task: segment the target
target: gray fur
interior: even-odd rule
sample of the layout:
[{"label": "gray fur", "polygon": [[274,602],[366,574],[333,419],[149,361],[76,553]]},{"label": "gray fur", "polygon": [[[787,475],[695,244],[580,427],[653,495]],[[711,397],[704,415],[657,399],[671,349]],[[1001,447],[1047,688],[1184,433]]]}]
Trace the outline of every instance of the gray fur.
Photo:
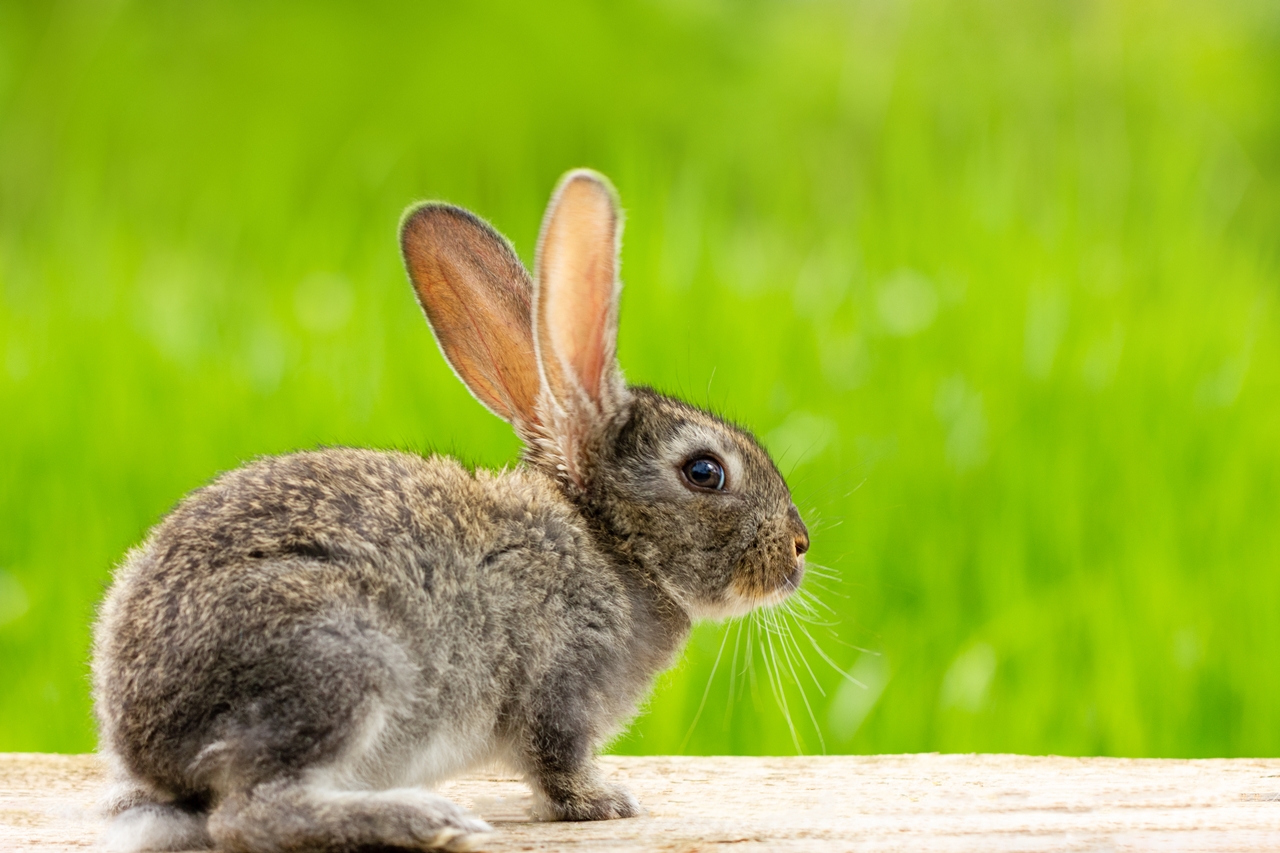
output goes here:
[{"label": "gray fur", "polygon": [[[379,846],[461,850],[489,827],[423,788],[485,761],[501,761],[524,775],[534,792],[538,817],[587,821],[633,816],[637,802],[599,775],[593,753],[631,719],[656,673],[673,663],[695,618],[733,614],[780,600],[799,583],[808,534],[772,461],[749,434],[699,409],[644,388],[627,388],[611,359],[592,386],[603,390],[568,407],[555,405],[569,385],[538,394],[512,393],[500,400],[529,446],[519,467],[498,473],[468,470],[447,457],[339,448],[260,459],[192,493],[126,558],[101,609],[95,633],[94,690],[102,750],[116,777],[112,847],[137,850],[215,846],[239,851],[350,850]],[[699,491],[682,481],[682,462],[708,452],[725,462],[729,482],[724,492]],[[447,233],[464,251],[476,227],[450,207],[422,207],[406,220],[406,255],[438,251],[433,243],[409,245],[416,217],[461,222],[469,231]],[[440,344],[469,332],[435,328]],[[611,337],[588,352],[613,349]],[[567,180],[602,180],[575,172]]]}]

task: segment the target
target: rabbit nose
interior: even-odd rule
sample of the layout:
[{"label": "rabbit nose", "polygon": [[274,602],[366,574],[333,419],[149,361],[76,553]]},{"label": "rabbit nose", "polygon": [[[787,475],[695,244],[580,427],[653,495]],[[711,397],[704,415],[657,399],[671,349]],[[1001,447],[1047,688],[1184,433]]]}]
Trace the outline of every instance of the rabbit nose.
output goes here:
[{"label": "rabbit nose", "polygon": [[810,541],[807,528],[800,516],[798,509],[793,504],[790,508],[788,513],[793,531],[793,542],[795,559],[799,560],[809,549]]}]

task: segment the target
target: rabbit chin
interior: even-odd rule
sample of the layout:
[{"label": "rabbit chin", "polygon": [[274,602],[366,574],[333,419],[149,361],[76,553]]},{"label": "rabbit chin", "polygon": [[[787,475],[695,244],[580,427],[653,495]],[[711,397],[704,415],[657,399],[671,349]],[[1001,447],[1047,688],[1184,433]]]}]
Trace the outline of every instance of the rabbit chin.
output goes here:
[{"label": "rabbit chin", "polygon": [[695,603],[687,609],[693,620],[720,620],[743,616],[758,608],[775,606],[783,602],[796,590],[796,586],[786,580],[771,590],[744,590],[745,584],[731,583],[721,600],[712,602],[703,601]]}]

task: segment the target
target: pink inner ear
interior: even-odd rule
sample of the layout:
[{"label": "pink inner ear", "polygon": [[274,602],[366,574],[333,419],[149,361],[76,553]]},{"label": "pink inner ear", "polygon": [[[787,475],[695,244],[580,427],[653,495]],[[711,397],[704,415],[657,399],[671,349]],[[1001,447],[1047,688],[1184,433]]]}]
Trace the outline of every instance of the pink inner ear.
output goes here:
[{"label": "pink inner ear", "polygon": [[544,241],[541,275],[544,331],[548,334],[553,350],[576,377],[590,399],[600,403],[602,377],[613,357],[612,309],[616,294],[616,216],[609,193],[594,180],[583,178],[571,181],[564,189]]},{"label": "pink inner ear", "polygon": [[402,232],[402,246],[412,282],[445,357],[479,400],[501,417],[518,425],[533,423],[539,380],[531,324],[531,285],[527,273],[501,237],[466,211],[440,205],[425,205],[406,219]]}]

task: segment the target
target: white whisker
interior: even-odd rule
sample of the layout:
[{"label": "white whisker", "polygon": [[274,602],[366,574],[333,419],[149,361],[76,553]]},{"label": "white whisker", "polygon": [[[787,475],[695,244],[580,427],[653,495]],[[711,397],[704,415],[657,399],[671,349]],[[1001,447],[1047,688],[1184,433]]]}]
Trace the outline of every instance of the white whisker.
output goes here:
[{"label": "white whisker", "polygon": [[795,608],[800,608],[807,614],[811,616],[816,616],[817,612],[812,605],[804,597],[799,595],[797,590],[797,593],[793,594],[782,607],[785,612],[794,613]]},{"label": "white whisker", "polygon": [[[808,671],[815,685],[823,697],[826,697],[826,692],[807,660],[807,656],[803,654],[798,642],[794,636],[794,632],[792,632],[792,640],[796,648],[796,653],[804,666]],[[808,635],[808,631],[798,621],[795,627],[799,627],[802,632]]]},{"label": "white whisker", "polygon": [[740,674],[737,669],[740,645],[743,632],[742,620],[734,619],[735,641],[729,676],[729,690],[726,708],[726,712],[723,726],[727,728],[732,716],[737,682]]},{"label": "white whisker", "polygon": [[[803,755],[803,748],[790,713],[780,672],[777,667],[777,659],[770,632],[766,631],[764,635],[768,644],[770,655],[763,658],[777,703],[782,711],[794,744],[798,753]],[[768,611],[755,611],[766,615]],[[772,657],[773,667],[769,665]]]},{"label": "white whisker", "polygon": [[[799,691],[819,742],[821,753],[826,754],[825,740],[810,703],[803,682],[799,679],[791,649],[788,644],[796,644],[792,630],[786,627],[786,623],[779,619],[779,623],[786,629],[781,639],[782,648],[794,681]],[[800,649],[796,645],[795,654],[804,659]],[[825,698],[826,694],[819,683],[818,688]]]},{"label": "white whisker", "polygon": [[845,679],[865,690],[866,685],[851,675],[842,667],[834,661],[807,631],[804,632],[817,653]]},{"label": "white whisker", "polygon": [[838,618],[839,614],[828,604],[810,593],[807,593],[807,600],[826,610],[834,617]]},{"label": "white whisker", "polygon": [[678,749],[676,754],[683,754],[685,748],[697,725],[707,701],[730,631],[726,629],[712,668],[707,684],[696,712],[688,730]]}]

